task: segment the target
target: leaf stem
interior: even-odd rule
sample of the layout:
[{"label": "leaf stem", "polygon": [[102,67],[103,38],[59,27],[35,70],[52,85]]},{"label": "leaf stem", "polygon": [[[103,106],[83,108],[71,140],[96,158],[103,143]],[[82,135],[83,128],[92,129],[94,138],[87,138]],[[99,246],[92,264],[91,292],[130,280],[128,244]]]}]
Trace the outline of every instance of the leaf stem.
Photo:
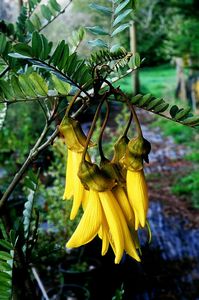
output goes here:
[{"label": "leaf stem", "polygon": [[101,159],[102,161],[106,159],[105,158],[103,151],[102,144],[102,140],[103,134],[107,124],[110,112],[110,108],[107,100],[105,100],[106,108],[107,108],[105,117],[102,125],[98,139],[98,147],[99,153],[101,157]]},{"label": "leaf stem", "polygon": [[86,142],[82,156],[82,161],[85,161],[86,159],[86,155],[89,143],[91,138],[94,131],[95,126],[100,112],[101,110],[101,108],[104,102],[107,97],[107,93],[105,93],[102,98],[98,106],[96,111],[90,128],[88,134]]}]

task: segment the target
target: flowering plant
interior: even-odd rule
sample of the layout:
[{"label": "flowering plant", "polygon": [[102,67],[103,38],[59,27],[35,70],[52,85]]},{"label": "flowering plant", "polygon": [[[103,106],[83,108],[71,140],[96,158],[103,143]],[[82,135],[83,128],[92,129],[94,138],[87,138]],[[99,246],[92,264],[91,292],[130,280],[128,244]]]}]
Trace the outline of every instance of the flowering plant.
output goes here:
[{"label": "flowering plant", "polygon": [[[62,197],[67,200],[72,199],[71,220],[75,219],[80,208],[83,207],[83,214],[77,227],[65,246],[69,248],[78,247],[90,242],[98,235],[102,242],[102,255],[105,255],[110,245],[115,255],[115,263],[120,263],[124,251],[136,260],[140,262],[139,249],[138,229],[147,226],[148,195],[146,182],[144,174],[144,161],[148,163],[148,157],[151,147],[149,142],[144,138],[139,120],[136,111],[136,107],[143,109],[186,126],[195,127],[199,125],[199,117],[192,114],[190,108],[186,109],[171,105],[162,99],[158,99],[150,94],[139,94],[129,97],[116,85],[119,80],[129,74],[138,70],[142,64],[139,54],[135,52],[129,52],[123,47],[115,43],[115,39],[130,26],[129,20],[135,7],[136,1],[131,0],[121,1],[116,0],[108,1],[107,7],[92,3],[91,8],[102,14],[108,19],[109,29],[98,26],[88,27],[88,31],[98,37],[90,42],[93,48],[86,57],[78,53],[80,43],[84,38],[85,30],[81,28],[73,34],[71,39],[67,42],[63,40],[57,45],[47,39],[41,32],[46,26],[54,21],[71,4],[70,0],[63,9],[56,0],[51,0],[46,4],[39,5],[40,0],[29,0],[22,6],[20,15],[15,25],[1,21],[0,46],[0,55],[3,67],[0,77],[0,128],[6,125],[5,119],[7,111],[13,104],[35,102],[38,108],[43,114],[45,122],[43,129],[24,162],[6,188],[1,192],[0,207],[2,219],[1,230],[4,237],[0,244],[5,250],[0,253],[1,272],[0,280],[3,287],[3,299],[8,299],[12,292],[16,299],[36,299],[34,286],[30,276],[31,260],[31,254],[37,240],[37,232],[39,221],[39,212],[34,210],[34,201],[38,186],[38,173],[29,172],[33,162],[58,136],[63,138],[67,148],[66,186]],[[110,106],[113,102],[127,107],[129,118],[121,136],[119,136],[114,148],[114,155],[111,159],[107,158],[103,150],[103,134],[111,115]],[[28,190],[28,194],[23,213],[23,230],[16,229],[10,217],[7,205],[8,199],[22,180]],[[91,107],[94,111],[91,125],[88,132],[84,133],[79,119]],[[91,141],[97,121],[102,116],[101,111],[105,107],[106,113],[96,144]],[[90,155],[90,149],[98,147],[99,160]],[[135,127],[134,136],[129,138],[128,132],[133,120]]]}]

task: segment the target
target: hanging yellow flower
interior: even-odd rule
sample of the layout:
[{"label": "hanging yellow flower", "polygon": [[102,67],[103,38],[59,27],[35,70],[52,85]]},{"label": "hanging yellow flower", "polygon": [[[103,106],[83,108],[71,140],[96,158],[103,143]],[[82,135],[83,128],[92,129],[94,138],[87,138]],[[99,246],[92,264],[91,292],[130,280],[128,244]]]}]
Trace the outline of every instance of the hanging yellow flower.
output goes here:
[{"label": "hanging yellow flower", "polygon": [[134,171],[128,170],[127,173],[127,188],[128,198],[135,215],[135,230],[139,229],[139,225],[141,225],[141,227],[145,227],[148,208],[148,193],[147,186],[143,170],[139,171]]},{"label": "hanging yellow flower", "polygon": [[81,220],[72,236],[65,246],[70,247],[78,247],[87,243],[93,239],[98,234],[102,240],[102,254],[106,254],[110,243],[115,255],[115,263],[119,263],[124,253],[125,252],[138,261],[140,261],[132,236],[128,227],[127,221],[122,209],[119,204],[112,191],[115,181],[112,179],[107,177],[96,165],[89,162],[84,162],[81,166],[79,174],[83,184],[89,188],[89,197],[82,216]]},{"label": "hanging yellow flower", "polygon": [[101,225],[102,221],[102,209],[101,204],[99,200],[98,194],[96,191],[90,190],[89,193],[89,197],[88,202],[85,209],[82,217],[75,231],[69,241],[67,242],[66,247],[71,248],[78,247],[87,243],[91,241],[97,234]]},{"label": "hanging yellow flower", "polygon": [[71,118],[65,117],[62,121],[59,127],[60,132],[64,138],[64,141],[68,148],[67,153],[66,173],[65,184],[65,188],[63,198],[65,200],[70,200],[73,196],[73,203],[70,215],[70,219],[72,220],[75,218],[82,203],[82,200],[87,192],[81,182],[78,176],[78,172],[86,139],[86,137],[81,129],[79,122]]}]

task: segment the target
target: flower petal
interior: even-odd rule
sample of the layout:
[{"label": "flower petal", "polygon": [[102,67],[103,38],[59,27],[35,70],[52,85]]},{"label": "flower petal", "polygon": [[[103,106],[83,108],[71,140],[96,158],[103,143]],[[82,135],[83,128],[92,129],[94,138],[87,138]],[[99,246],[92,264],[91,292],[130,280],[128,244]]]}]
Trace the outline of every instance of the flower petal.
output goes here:
[{"label": "flower petal", "polygon": [[128,199],[125,192],[123,188],[119,186],[118,186],[112,190],[119,204],[126,219],[130,224],[130,225],[134,226],[135,219],[133,210],[132,209]]},{"label": "flower petal", "polygon": [[85,197],[84,191],[85,191],[84,187],[81,182],[77,174],[78,174],[79,166],[82,158],[82,154],[81,152],[77,153],[78,152],[72,152],[72,156],[73,168],[72,167],[73,173],[73,178],[74,182],[73,191],[73,203],[70,216],[70,219],[73,220],[76,216],[80,207],[84,197]]},{"label": "flower petal", "polygon": [[129,201],[134,211],[135,215],[135,228],[137,231],[139,224],[143,227],[145,226],[147,213],[148,209],[148,195],[147,186],[143,170],[139,171],[132,171],[128,170],[127,173],[127,190]]},{"label": "flower petal", "polygon": [[89,195],[89,200],[85,210],[79,224],[78,225],[75,231],[69,241],[67,242],[66,247],[70,248],[77,247],[78,247],[87,243],[91,241],[97,234],[99,230],[102,220],[102,209],[97,192],[90,190]]},{"label": "flower petal", "polygon": [[109,190],[107,190],[103,192],[99,192],[99,195],[103,209],[106,218],[110,231],[112,239],[114,244],[116,258],[115,256],[115,263],[119,263],[123,255],[124,249],[124,241],[122,227],[120,221],[120,219],[117,213],[117,211],[115,207],[115,203],[117,203],[117,201],[114,196],[112,192]]},{"label": "flower petal", "polygon": [[117,210],[118,216],[119,216],[122,227],[124,239],[124,248],[127,253],[136,260],[140,262],[140,259],[138,255],[136,250],[136,246],[132,238],[132,236],[127,225],[126,220],[120,207],[118,203],[116,203],[115,206]]},{"label": "flower petal", "polygon": [[65,200],[71,199],[72,195],[73,196],[74,185],[73,170],[73,162],[72,151],[68,149],[67,161],[66,172],[65,188],[63,198]]}]

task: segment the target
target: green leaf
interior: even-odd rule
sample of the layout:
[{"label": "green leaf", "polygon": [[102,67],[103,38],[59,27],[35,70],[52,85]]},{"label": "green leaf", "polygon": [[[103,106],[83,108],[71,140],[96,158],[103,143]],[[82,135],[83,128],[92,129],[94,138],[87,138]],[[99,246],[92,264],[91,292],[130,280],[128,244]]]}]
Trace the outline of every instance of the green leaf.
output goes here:
[{"label": "green leaf", "polygon": [[144,96],[140,94],[135,95],[137,96],[132,97],[131,102],[132,104],[136,104],[139,103],[140,99]]},{"label": "green leaf", "polygon": [[118,34],[119,33],[120,33],[125,30],[125,29],[129,27],[129,25],[130,24],[126,23],[124,24],[123,24],[116,28],[111,35],[112,37]]},{"label": "green leaf", "polygon": [[99,39],[94,39],[96,40],[88,41],[88,44],[92,47],[107,48],[108,48],[107,42],[106,44],[103,40]]},{"label": "green leaf", "polygon": [[42,41],[40,35],[36,30],[34,33],[33,31],[32,40],[32,53],[33,55],[31,56],[38,58],[40,57],[42,50]]},{"label": "green leaf", "polygon": [[[32,55],[32,49],[29,45],[21,43],[19,43],[14,46],[14,51],[21,55],[30,58],[28,57],[32,57],[33,53]],[[11,55],[16,53],[10,53],[9,56],[16,57],[16,56]],[[20,56],[19,57],[20,59]]]},{"label": "green leaf", "polygon": [[35,98],[37,96],[32,85],[31,84],[27,75],[23,74],[21,75],[20,75],[18,79],[19,79],[19,82],[22,89],[25,95],[29,97]]},{"label": "green leaf", "polygon": [[109,34],[106,30],[99,26],[96,26],[92,27],[86,27],[86,29],[90,31],[92,33],[96,35],[109,35]]},{"label": "green leaf", "polygon": [[50,4],[53,9],[58,12],[62,11],[61,10],[61,8],[60,4],[58,4],[56,0],[50,0]]},{"label": "green leaf", "polygon": [[193,126],[198,126],[199,124],[199,116],[192,116],[194,117],[190,117],[182,121],[183,124]]},{"label": "green leaf", "polygon": [[111,8],[103,6],[93,3],[92,3],[88,6],[91,8],[98,11],[99,12],[104,14],[105,15],[110,16],[112,15],[112,11]]},{"label": "green leaf", "polygon": [[170,109],[170,114],[173,119],[179,110],[178,106],[177,105],[173,105]]},{"label": "green leaf", "polygon": [[1,33],[0,36],[0,54],[2,54],[5,50],[7,42],[6,39],[5,35]]},{"label": "green leaf", "polygon": [[147,104],[150,100],[152,97],[152,95],[151,94],[147,94],[143,96],[139,101],[139,106],[143,106],[147,105]]},{"label": "green leaf", "polygon": [[44,18],[48,20],[49,22],[51,20],[52,16],[52,14],[50,10],[47,5],[42,4],[41,7],[41,12]]},{"label": "green leaf", "polygon": [[164,112],[169,106],[169,104],[167,103],[164,103],[160,104],[154,107],[153,110],[154,112],[159,113]]},{"label": "green leaf", "polygon": [[29,77],[33,86],[34,87],[37,94],[43,96],[47,96],[48,91],[48,87],[45,81],[38,73],[34,72],[29,76]]},{"label": "green leaf", "polygon": [[57,76],[53,75],[51,75],[53,83],[54,83],[54,86],[56,90],[59,93],[63,95],[68,95],[68,92],[69,94],[71,87],[69,86],[71,85],[66,82],[63,82],[63,81],[57,78]]},{"label": "green leaf", "polygon": [[8,235],[6,231],[5,227],[0,217],[0,229],[3,237],[6,241],[8,239]]},{"label": "green leaf", "polygon": [[63,39],[56,48],[54,52],[49,61],[49,63],[53,63],[54,66],[58,66],[57,65],[60,61],[61,56],[64,48],[65,46],[65,42]]},{"label": "green leaf", "polygon": [[12,276],[6,272],[4,272],[0,271],[0,280],[1,284],[4,280],[4,282],[7,281],[5,282],[10,282],[10,286],[11,284],[11,282]]},{"label": "green leaf", "polygon": [[5,240],[1,239],[0,240],[0,246],[1,246],[6,249],[11,250],[13,249],[13,247],[11,243]]},{"label": "green leaf", "polygon": [[31,18],[31,21],[37,31],[38,30],[41,28],[41,25],[42,27],[40,19],[36,13],[34,13]]},{"label": "green leaf", "polygon": [[133,57],[133,59],[135,67],[140,67],[141,61],[139,53],[135,53]]},{"label": "green leaf", "polygon": [[35,185],[33,181],[29,179],[31,178],[27,177],[24,179],[24,185],[31,190],[34,190],[35,189]]},{"label": "green leaf", "polygon": [[9,272],[12,271],[12,268],[9,263],[5,262],[2,262],[1,260],[0,265],[0,269],[1,273],[3,271]]},{"label": "green leaf", "polygon": [[[1,285],[0,285],[2,289],[6,292],[4,293],[3,294],[6,295],[6,293],[10,293],[11,283],[5,280],[3,281],[2,279]],[[4,298],[7,300],[9,299],[10,300],[10,297],[6,298],[8,299]],[[1,298],[0,299],[3,300],[1,295]],[[2,295],[2,293],[0,294]]]},{"label": "green leaf", "polygon": [[116,44],[112,45],[112,46],[110,50],[110,52],[114,52],[118,51],[121,47],[121,45],[119,44]]},{"label": "green leaf", "polygon": [[151,110],[157,106],[163,103],[165,103],[163,99],[161,98],[157,98],[155,99],[150,101],[150,102],[147,106],[147,110]]},{"label": "green leaf", "polygon": [[174,118],[176,119],[174,120],[178,120],[178,121],[183,119],[187,117],[189,114],[191,110],[190,106],[189,108],[182,109],[182,110],[176,113]]},{"label": "green leaf", "polygon": [[4,251],[0,251],[0,260],[6,260],[4,261],[11,260],[12,260],[12,255],[11,257],[10,253]]},{"label": "green leaf", "polygon": [[12,76],[11,80],[11,84],[13,91],[14,94],[16,98],[23,99],[27,98],[26,97],[21,88],[17,77],[16,76]]},{"label": "green leaf", "polygon": [[16,233],[12,228],[9,233],[9,236],[12,244],[15,246],[16,242],[18,238],[17,236],[16,238]]},{"label": "green leaf", "polygon": [[124,0],[126,1],[122,1],[121,4],[119,4],[116,8],[114,13],[115,15],[119,14],[119,12],[123,10],[129,3],[131,0]]},{"label": "green leaf", "polygon": [[46,60],[48,57],[52,48],[53,43],[52,42],[48,42],[48,41],[45,36],[41,34],[40,36],[42,44],[42,50],[40,56],[40,57],[42,60]]},{"label": "green leaf", "polygon": [[5,103],[0,103],[0,131],[2,128],[6,117],[7,109],[7,104]]},{"label": "green leaf", "polygon": [[13,92],[11,88],[10,90],[10,84],[8,82],[1,79],[0,80],[0,91],[2,91],[4,95],[4,98],[8,100],[11,100],[13,97]]},{"label": "green leaf", "polygon": [[61,70],[65,67],[69,57],[69,48],[67,44],[65,44],[62,51],[61,55],[60,60],[57,64],[57,67]]},{"label": "green leaf", "polygon": [[113,27],[114,27],[119,23],[132,12],[132,9],[128,9],[121,14],[117,16],[113,23]]},{"label": "green leaf", "polygon": [[74,53],[70,55],[67,62],[66,67],[65,65],[64,71],[70,75],[71,74],[73,74],[73,69],[74,71],[78,62],[77,58],[77,54],[75,53]]},{"label": "green leaf", "polygon": [[26,26],[29,32],[31,32],[31,33],[35,31],[36,28],[35,27],[32,22],[28,19],[27,21],[26,19]]},{"label": "green leaf", "polygon": [[[23,212],[24,220],[23,218],[24,232],[24,237],[27,239],[28,236],[30,231],[30,226],[32,218],[33,207],[35,196],[35,194],[37,186],[37,182],[32,181],[32,188],[30,189],[28,189],[28,194],[27,201],[25,203]],[[28,176],[27,177],[30,181],[30,177]]]}]

